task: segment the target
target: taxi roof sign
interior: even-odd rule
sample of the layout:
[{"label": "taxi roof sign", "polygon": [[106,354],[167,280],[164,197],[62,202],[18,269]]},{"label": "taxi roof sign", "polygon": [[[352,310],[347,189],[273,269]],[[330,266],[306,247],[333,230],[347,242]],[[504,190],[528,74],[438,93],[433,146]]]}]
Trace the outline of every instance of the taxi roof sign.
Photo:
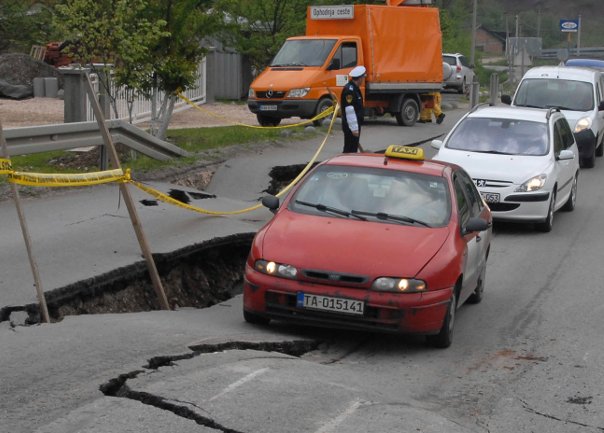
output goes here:
[{"label": "taxi roof sign", "polygon": [[390,145],[387,149],[385,153],[385,157],[424,161],[424,151],[422,148],[416,147],[396,145]]}]

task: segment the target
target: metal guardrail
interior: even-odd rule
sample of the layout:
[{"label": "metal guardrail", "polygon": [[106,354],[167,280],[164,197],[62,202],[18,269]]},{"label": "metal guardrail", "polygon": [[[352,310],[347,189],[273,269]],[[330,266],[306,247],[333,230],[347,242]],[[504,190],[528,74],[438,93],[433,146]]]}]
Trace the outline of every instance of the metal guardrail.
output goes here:
[{"label": "metal guardrail", "polygon": [[[604,47],[584,47],[579,49],[575,48],[569,48],[568,50],[569,56],[573,57],[600,58],[604,58]],[[561,50],[565,50],[565,48],[557,48],[555,49],[542,49],[539,58],[556,59],[558,58],[558,54]]]},{"label": "metal guardrail", "polygon": [[[59,150],[68,150],[91,146],[105,146],[97,121],[92,122],[79,122],[28,127],[8,128],[3,130],[8,147],[8,152],[10,156],[31,154]],[[114,143],[121,144],[145,155],[158,160],[168,160],[175,157],[188,156],[188,152],[172,144],[154,137],[139,128],[121,120],[106,121]]]}]

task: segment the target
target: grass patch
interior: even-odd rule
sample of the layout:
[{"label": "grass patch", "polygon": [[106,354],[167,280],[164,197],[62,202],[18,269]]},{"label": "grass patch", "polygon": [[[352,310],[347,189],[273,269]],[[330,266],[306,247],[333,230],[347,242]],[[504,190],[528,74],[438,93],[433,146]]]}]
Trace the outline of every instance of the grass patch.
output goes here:
[{"label": "grass patch", "polygon": [[[240,126],[228,126],[224,127],[173,129],[167,131],[167,141],[191,153],[190,157],[177,158],[167,161],[159,161],[140,154],[132,156],[128,150],[119,151],[121,162],[124,168],[130,168],[135,172],[144,172],[167,167],[184,167],[192,165],[202,157],[202,153],[234,145],[244,145],[281,140],[300,140],[324,133],[323,128],[313,132],[305,131],[304,127],[288,128],[289,133],[283,134],[283,129],[251,128]],[[99,159],[98,150],[88,152],[58,151],[11,157],[13,169],[19,171],[50,173],[77,173],[99,171]],[[5,178],[0,177],[0,184],[5,182]]]}]

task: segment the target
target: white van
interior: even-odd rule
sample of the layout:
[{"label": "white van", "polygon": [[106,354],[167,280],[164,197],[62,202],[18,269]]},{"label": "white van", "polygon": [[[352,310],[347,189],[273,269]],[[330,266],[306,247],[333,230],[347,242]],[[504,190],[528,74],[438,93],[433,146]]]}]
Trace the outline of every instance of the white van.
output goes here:
[{"label": "white van", "polygon": [[593,69],[576,67],[554,66],[534,67],[526,72],[521,81],[512,100],[508,95],[502,95],[502,102],[516,106],[543,108],[558,107],[563,112],[574,133],[579,148],[581,167],[593,167],[595,163],[595,157],[604,155],[604,78],[602,73]]}]

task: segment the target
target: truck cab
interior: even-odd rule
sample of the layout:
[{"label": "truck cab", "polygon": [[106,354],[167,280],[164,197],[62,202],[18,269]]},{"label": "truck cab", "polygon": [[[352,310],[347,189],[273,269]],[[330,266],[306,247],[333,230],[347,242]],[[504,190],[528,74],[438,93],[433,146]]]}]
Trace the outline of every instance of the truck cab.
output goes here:
[{"label": "truck cab", "polygon": [[257,115],[258,122],[263,126],[277,126],[282,118],[297,116],[307,119],[312,118],[333,105],[333,98],[339,98],[342,86],[346,84],[349,72],[356,66],[363,63],[363,55],[360,49],[361,43],[359,37],[310,37],[303,36],[290,38],[286,41],[269,66],[257,77],[249,91],[248,98],[248,108]]}]

